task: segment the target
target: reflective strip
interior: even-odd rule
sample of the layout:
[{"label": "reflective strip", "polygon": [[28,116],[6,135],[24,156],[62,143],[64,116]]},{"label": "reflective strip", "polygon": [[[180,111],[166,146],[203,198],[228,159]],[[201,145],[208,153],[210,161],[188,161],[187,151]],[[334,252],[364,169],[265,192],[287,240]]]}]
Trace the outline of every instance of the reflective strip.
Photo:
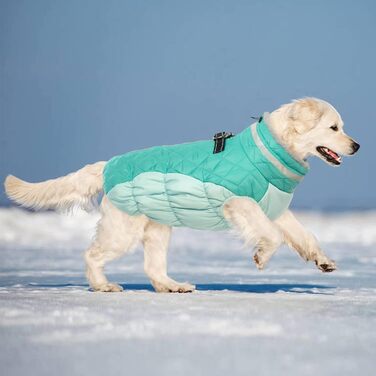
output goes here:
[{"label": "reflective strip", "polygon": [[283,174],[287,177],[295,180],[300,181],[303,177],[292,172],[287,168],[275,157],[274,157],[264,144],[259,136],[257,131],[257,127],[258,123],[257,123],[251,126],[251,128],[252,137],[253,137],[255,143],[266,159],[271,163]]}]

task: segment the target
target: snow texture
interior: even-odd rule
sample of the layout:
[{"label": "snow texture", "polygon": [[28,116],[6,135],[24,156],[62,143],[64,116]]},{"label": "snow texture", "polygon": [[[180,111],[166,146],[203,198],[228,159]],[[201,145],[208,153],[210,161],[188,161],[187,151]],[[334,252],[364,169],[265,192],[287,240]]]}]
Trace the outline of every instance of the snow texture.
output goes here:
[{"label": "snow texture", "polygon": [[13,208],[1,208],[0,213],[0,375],[70,375],[258,375],[376,375],[376,273],[376,211],[341,214],[299,213],[298,217],[316,234],[327,254],[337,262],[338,271],[324,275],[311,263],[307,264],[288,248],[281,248],[264,272],[258,272],[253,264],[250,249],[245,249],[234,235],[228,232],[206,232],[178,228],[174,232],[169,257],[170,275],[177,280],[195,283],[199,290],[191,294],[158,294],[154,292],[144,274],[140,249],[106,267],[110,281],[121,283],[127,289],[122,293],[94,293],[89,291],[84,275],[83,253],[93,235],[98,214],[77,213],[74,217],[49,212],[36,214]]}]

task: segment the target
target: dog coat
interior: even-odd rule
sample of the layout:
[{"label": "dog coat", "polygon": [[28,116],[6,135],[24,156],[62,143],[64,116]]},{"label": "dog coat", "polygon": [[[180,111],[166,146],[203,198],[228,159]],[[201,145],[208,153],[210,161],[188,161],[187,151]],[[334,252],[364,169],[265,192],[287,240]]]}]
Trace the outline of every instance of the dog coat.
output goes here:
[{"label": "dog coat", "polygon": [[198,229],[222,230],[230,227],[223,214],[224,204],[233,197],[245,197],[256,202],[270,219],[275,220],[288,208],[295,188],[307,172],[307,168],[292,157],[273,137],[264,119],[260,117],[260,121],[252,125],[233,137],[226,140],[224,151],[213,154],[213,141],[200,141],[169,146],[160,146],[130,152],[113,158],[107,162],[104,171],[104,191],[113,205],[131,215],[145,215],[154,221],[173,226],[185,226]]}]

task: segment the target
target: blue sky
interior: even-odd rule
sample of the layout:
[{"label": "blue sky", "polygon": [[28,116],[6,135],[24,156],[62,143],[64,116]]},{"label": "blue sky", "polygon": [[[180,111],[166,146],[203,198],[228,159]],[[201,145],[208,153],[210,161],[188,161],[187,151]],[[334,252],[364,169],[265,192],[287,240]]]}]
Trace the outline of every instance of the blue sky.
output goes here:
[{"label": "blue sky", "polygon": [[[179,143],[194,140],[211,138],[215,132],[223,130],[238,132],[251,123],[250,117],[270,111],[294,98],[305,96],[316,96],[330,101],[341,112],[348,133],[360,142],[362,148],[357,156],[345,159],[342,167],[334,169],[319,161],[312,161],[311,170],[295,194],[294,206],[298,208],[331,209],[376,208],[374,155],[376,132],[375,94],[376,40],[376,1],[195,1],[110,1],[44,1],[0,0],[0,179],[11,173],[28,180],[35,181],[56,177],[78,169],[87,163],[108,159],[117,154],[154,145]],[[5,196],[1,194],[0,203],[7,204]]]}]

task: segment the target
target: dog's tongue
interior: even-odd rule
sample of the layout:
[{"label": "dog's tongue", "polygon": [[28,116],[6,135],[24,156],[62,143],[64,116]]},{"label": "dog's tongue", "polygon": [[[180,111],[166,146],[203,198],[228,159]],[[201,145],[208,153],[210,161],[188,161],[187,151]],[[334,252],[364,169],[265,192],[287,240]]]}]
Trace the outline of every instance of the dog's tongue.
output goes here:
[{"label": "dog's tongue", "polygon": [[326,150],[329,155],[336,160],[340,159],[339,158],[339,155],[337,154],[333,151],[329,149]]}]

